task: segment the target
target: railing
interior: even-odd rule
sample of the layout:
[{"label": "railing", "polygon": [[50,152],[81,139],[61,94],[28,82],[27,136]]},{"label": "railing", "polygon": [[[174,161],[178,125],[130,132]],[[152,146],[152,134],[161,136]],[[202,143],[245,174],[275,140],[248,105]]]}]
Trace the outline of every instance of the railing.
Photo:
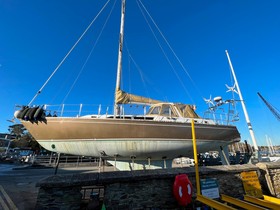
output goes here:
[{"label": "railing", "polygon": [[211,110],[207,110],[204,114],[203,118],[206,119],[213,120],[215,123],[223,125],[229,125],[233,124],[237,121],[239,120],[238,114],[233,110],[229,110],[225,111],[224,109],[220,109],[220,110],[213,111]]},{"label": "railing", "polygon": [[[49,116],[63,116],[74,117],[78,117],[86,115],[95,115],[99,116],[104,115],[113,115],[114,111],[114,106],[105,106],[93,104],[64,104],[60,105],[45,105],[44,108],[46,111],[46,115]],[[147,106],[139,105],[132,105],[128,104],[130,105],[124,105],[120,106],[120,115],[125,115],[123,114],[130,115],[144,115],[146,114]]]},{"label": "railing", "polygon": [[[97,158],[81,156],[63,155],[61,155],[59,159],[59,163],[60,167],[76,167],[88,165],[93,166],[99,166],[99,159]],[[33,164],[38,165],[42,165],[55,167],[57,163],[58,159],[58,155],[56,153],[52,153],[48,155],[39,155],[34,157]]]},{"label": "railing", "polygon": [[[109,116],[114,114],[114,106],[104,106],[96,104],[63,104],[61,105],[45,105],[44,107],[47,116],[57,116],[78,117],[88,115],[94,115],[98,117],[103,116]],[[220,108],[214,111],[212,110],[207,110],[202,117],[202,119],[209,120],[213,120],[216,124],[229,125],[239,120],[238,115],[234,110],[225,110]],[[127,104],[119,106],[119,116],[121,117],[127,115],[139,115],[146,116],[148,108],[148,105],[139,105]]]}]

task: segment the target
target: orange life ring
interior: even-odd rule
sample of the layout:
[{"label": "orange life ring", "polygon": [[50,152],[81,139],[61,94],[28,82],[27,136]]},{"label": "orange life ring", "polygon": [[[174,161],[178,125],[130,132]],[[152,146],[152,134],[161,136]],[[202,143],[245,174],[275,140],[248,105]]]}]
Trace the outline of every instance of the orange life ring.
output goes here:
[{"label": "orange life ring", "polygon": [[178,202],[180,206],[186,206],[191,203],[192,197],[193,188],[191,183],[187,175],[185,174],[180,174],[175,177],[175,179],[173,187],[173,192],[174,196]]}]

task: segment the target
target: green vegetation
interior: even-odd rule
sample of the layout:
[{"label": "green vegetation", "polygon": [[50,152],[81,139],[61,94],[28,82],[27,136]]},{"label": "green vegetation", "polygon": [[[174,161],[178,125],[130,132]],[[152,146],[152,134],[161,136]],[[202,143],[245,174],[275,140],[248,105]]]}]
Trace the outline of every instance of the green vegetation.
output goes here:
[{"label": "green vegetation", "polygon": [[15,139],[12,141],[11,142],[10,148],[30,148],[34,151],[38,151],[40,150],[40,146],[39,145],[32,136],[22,124],[16,124],[9,126],[9,129],[8,129],[11,135],[15,136]]}]

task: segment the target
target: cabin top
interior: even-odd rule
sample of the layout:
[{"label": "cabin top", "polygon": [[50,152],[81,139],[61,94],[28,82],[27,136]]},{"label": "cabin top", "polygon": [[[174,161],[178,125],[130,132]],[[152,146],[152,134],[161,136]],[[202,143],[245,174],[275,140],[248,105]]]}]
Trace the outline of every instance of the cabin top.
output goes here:
[{"label": "cabin top", "polygon": [[190,105],[178,103],[156,103],[158,104],[153,104],[150,108],[147,114],[149,116],[165,116],[174,117],[193,118],[201,118],[196,114],[195,110],[195,106],[194,105]]}]

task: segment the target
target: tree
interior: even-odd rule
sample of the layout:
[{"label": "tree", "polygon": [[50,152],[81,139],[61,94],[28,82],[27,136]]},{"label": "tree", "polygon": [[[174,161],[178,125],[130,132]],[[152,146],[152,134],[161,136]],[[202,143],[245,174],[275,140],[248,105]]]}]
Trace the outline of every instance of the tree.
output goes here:
[{"label": "tree", "polygon": [[23,136],[26,131],[26,128],[21,124],[16,124],[9,126],[9,129],[8,129],[11,135],[14,135],[18,141],[22,136]]},{"label": "tree", "polygon": [[40,147],[38,143],[33,137],[22,124],[15,124],[10,126],[9,127],[8,131],[9,129],[10,134],[15,136],[16,140],[12,142],[11,148],[12,147],[17,147],[21,148],[26,147],[32,147],[30,148],[34,151],[39,150]]}]

